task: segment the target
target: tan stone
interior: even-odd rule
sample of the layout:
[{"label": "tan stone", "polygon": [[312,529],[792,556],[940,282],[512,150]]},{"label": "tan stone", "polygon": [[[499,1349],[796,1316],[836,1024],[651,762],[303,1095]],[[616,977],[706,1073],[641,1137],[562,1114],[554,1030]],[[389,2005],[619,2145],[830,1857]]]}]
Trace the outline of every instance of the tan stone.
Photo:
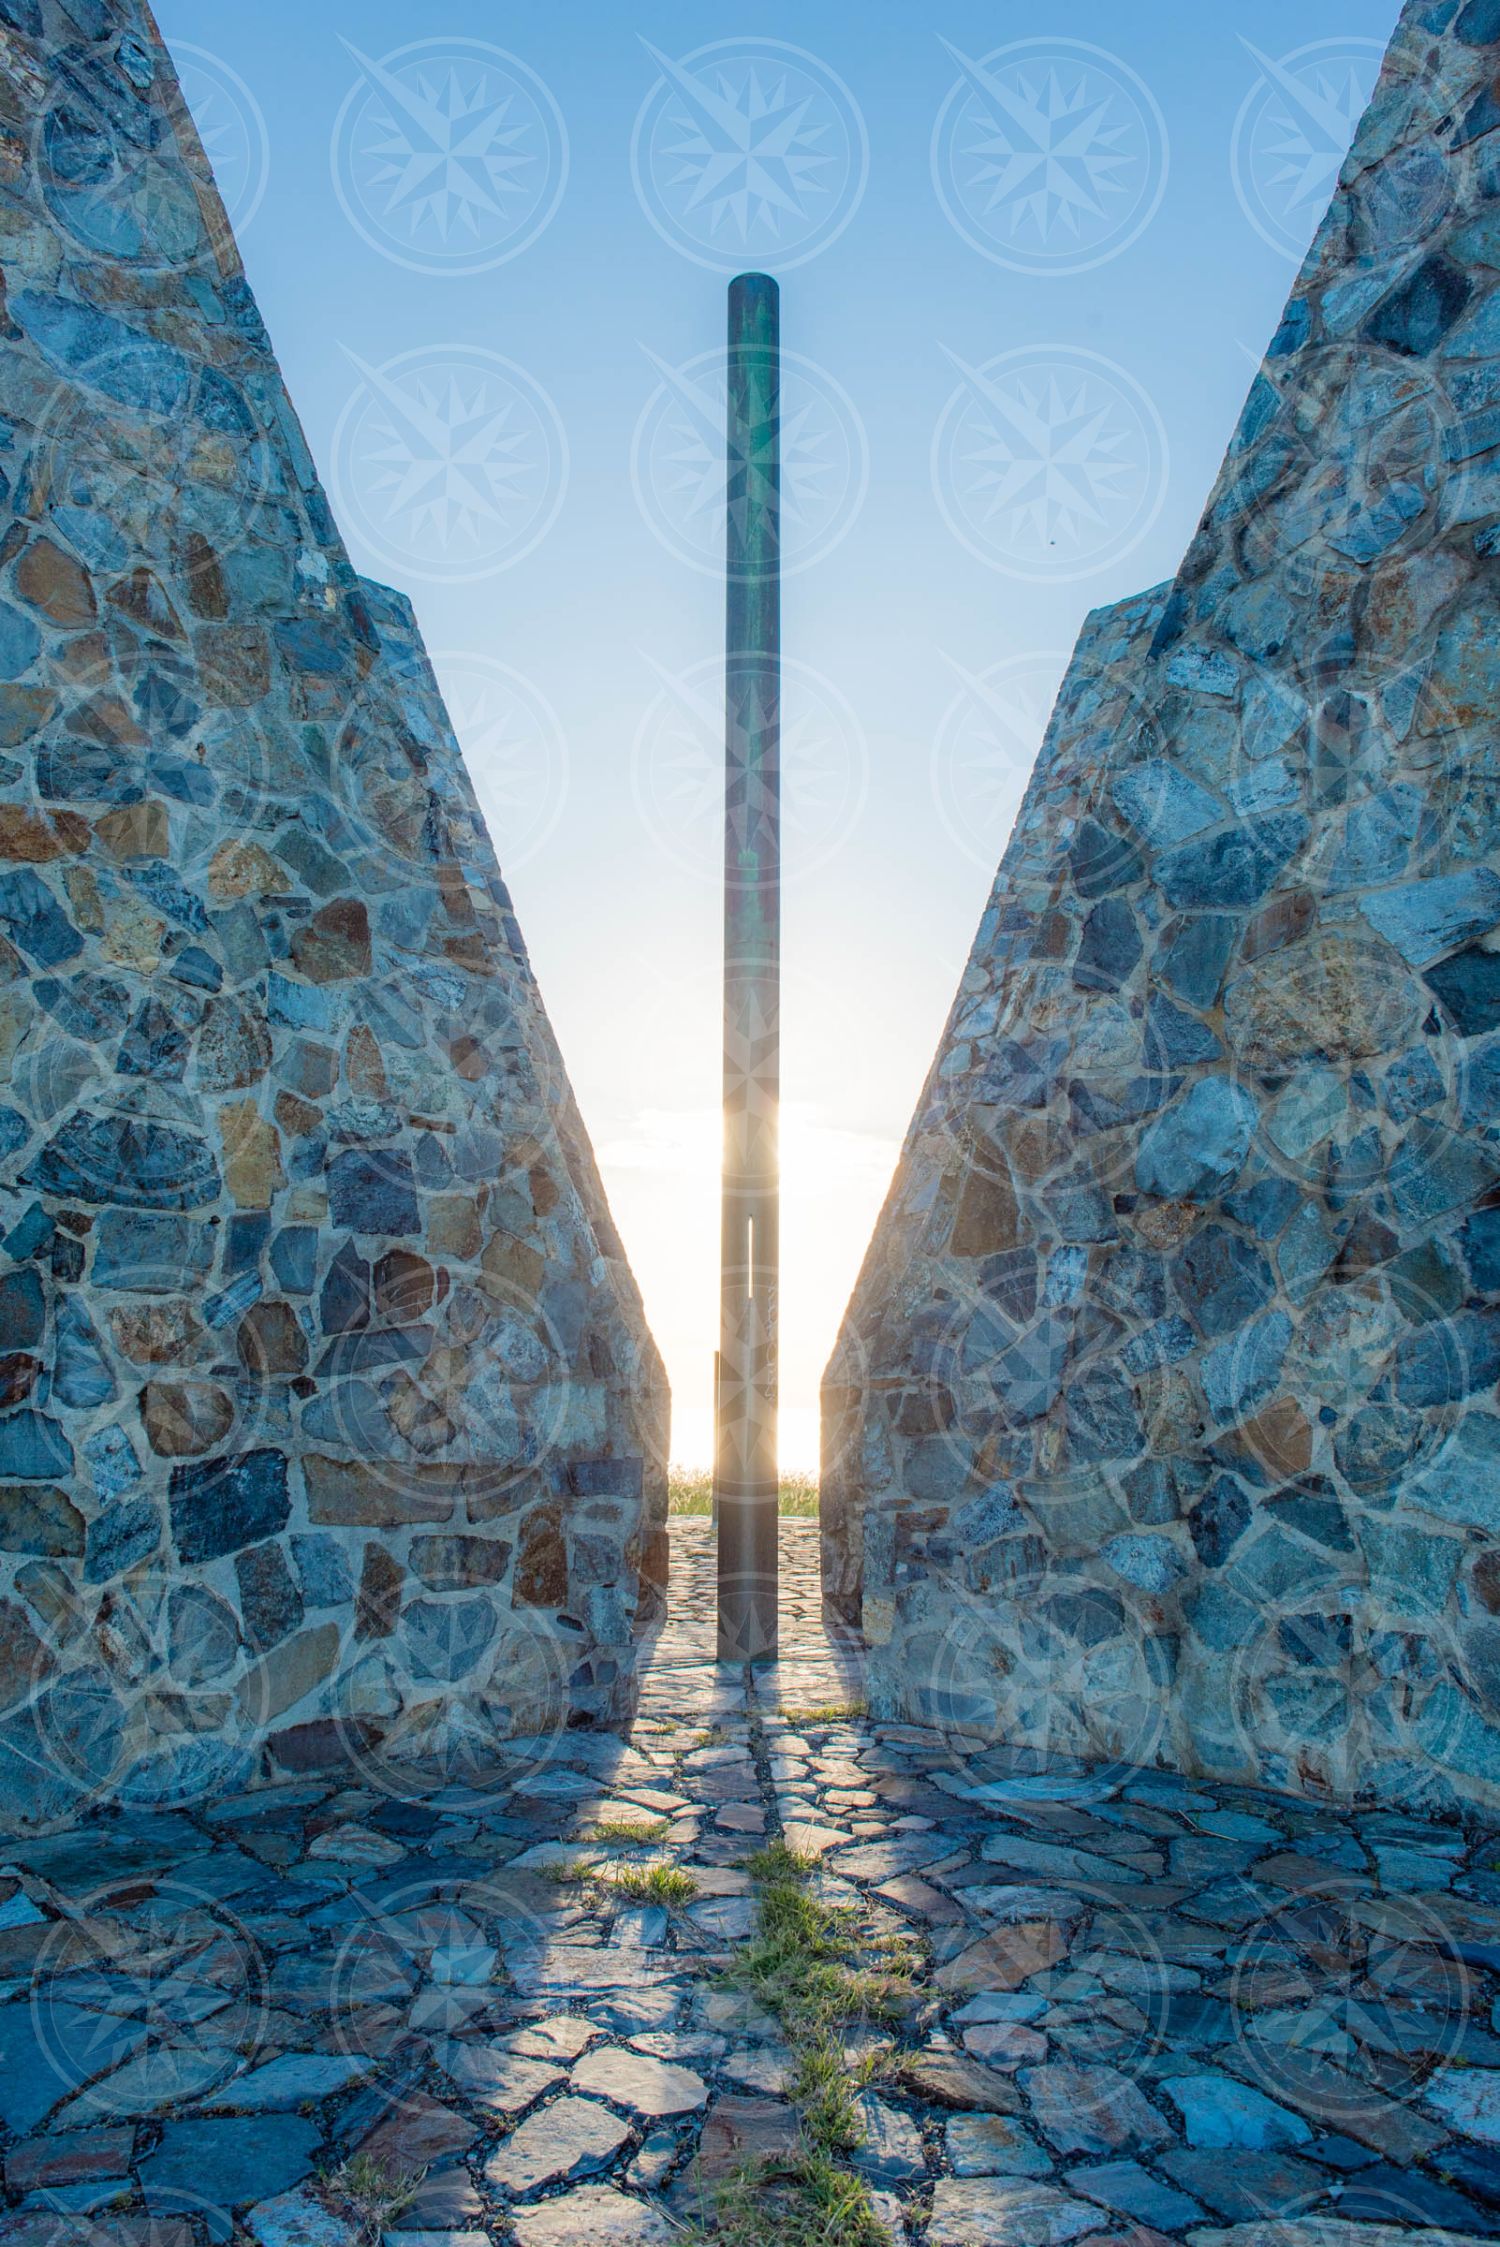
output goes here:
[{"label": "tan stone", "polygon": [[141,1393],[141,1417],[151,1448],[162,1457],[199,1457],[217,1447],[226,1438],[234,1420],[233,1406],[227,1393],[215,1383],[200,1381],[150,1381]]},{"label": "tan stone", "polygon": [[239,1208],[267,1209],[285,1180],[280,1157],[280,1140],[274,1124],[262,1117],[254,1101],[228,1103],[220,1112],[219,1122],[224,1151],[224,1175],[227,1188]]},{"label": "tan stone", "polygon": [[80,930],[90,934],[101,934],[105,926],[105,916],[96,878],[89,868],[74,866],[64,870],[63,880],[68,893],[73,920]]},{"label": "tan stone", "polygon": [[53,825],[33,812],[17,806],[0,806],[0,858],[43,864],[63,854],[63,845]]},{"label": "tan stone", "polygon": [[102,947],[105,957],[115,964],[149,976],[159,961],[166,923],[139,900],[130,896],[111,901]]},{"label": "tan stone", "polygon": [[179,639],[184,637],[183,626],[174,606],[161,585],[149,569],[138,567],[109,588],[106,597],[107,603],[154,635]]},{"label": "tan stone", "polygon": [[194,637],[203,688],[215,704],[224,708],[244,708],[263,700],[271,688],[271,665],[269,643],[264,632],[254,627],[227,627],[202,630]]},{"label": "tan stone", "polygon": [[1232,981],[1225,995],[1224,1013],[1235,1055],[1256,1067],[1273,1068],[1289,1062],[1304,1066],[1311,1054],[1338,1061],[1358,1060],[1405,1047],[1417,1034],[1423,1010],[1420,998],[1385,946],[1334,930],[1324,932],[1276,954]]},{"label": "tan stone", "polygon": [[346,1043],[344,1058],[344,1075],[350,1090],[358,1096],[384,1100],[388,1094],[388,1084],[383,1059],[377,1042],[367,1026],[360,1024],[350,1030]]},{"label": "tan stone", "polygon": [[404,1574],[400,1563],[379,1544],[369,1543],[365,1548],[356,1604],[356,1637],[362,1639],[389,1637],[394,1630],[400,1611]]},{"label": "tan stone", "polygon": [[407,1523],[447,1521],[452,1517],[463,1482],[463,1469],[391,1463],[384,1467],[312,1454],[303,1461],[310,1521],[321,1526],[395,1527]]},{"label": "tan stone", "polygon": [[272,1721],[300,1701],[330,1674],[337,1661],[341,1644],[338,1624],[331,1622],[305,1629],[270,1651],[241,1679],[237,1696],[243,1716],[256,1725]]},{"label": "tan stone", "polygon": [[993,1166],[995,1158],[991,1157],[985,1167],[976,1163],[966,1171],[952,1230],[951,1251],[955,1257],[972,1258],[984,1257],[1016,1246],[1020,1238],[1020,1221],[1014,1189],[1009,1176],[999,1173]]},{"label": "tan stone", "polygon": [[521,1525],[519,1550],[512,1587],[512,1606],[565,1607],[568,1595],[567,1551],[561,1528],[561,1511],[555,1504],[534,1510]]},{"label": "tan stone", "polygon": [[318,1108],[291,1092],[283,1090],[277,1093],[275,1104],[275,1119],[281,1130],[290,1138],[309,1137],[319,1126],[322,1119]]},{"label": "tan stone", "polygon": [[167,805],[159,800],[147,799],[135,803],[119,806],[102,815],[96,822],[96,832],[101,843],[115,858],[122,860],[146,857],[167,859],[170,855],[170,831]]},{"label": "tan stone", "polygon": [[1281,1397],[1227,1435],[1223,1447],[1230,1452],[1246,1455],[1280,1480],[1307,1473],[1311,1466],[1314,1431],[1299,1403],[1292,1397]]},{"label": "tan stone", "polygon": [[257,1380],[273,1375],[291,1375],[303,1372],[308,1360],[308,1342],[291,1304],[279,1301],[263,1301],[253,1306],[240,1322],[236,1339],[237,1354],[247,1373]]},{"label": "tan stone", "polygon": [[540,1252],[507,1232],[495,1232],[486,1245],[481,1260],[482,1271],[492,1280],[505,1283],[509,1289],[531,1300],[539,1292],[545,1272],[545,1261]]},{"label": "tan stone", "polygon": [[52,716],[56,708],[56,696],[48,689],[8,684],[0,687],[0,748],[14,748],[32,738]]},{"label": "tan stone", "polygon": [[203,1331],[191,1305],[185,1299],[113,1308],[109,1317],[116,1347],[132,1362],[142,1364],[180,1363],[195,1356]]},{"label": "tan stone", "polygon": [[72,556],[46,537],[37,537],[30,543],[17,566],[15,584],[21,598],[61,627],[78,628],[92,623],[98,612],[89,575]]},{"label": "tan stone", "polygon": [[1053,1965],[1066,1953],[1067,1946],[1060,1927],[1052,1920],[1040,1920],[1003,1927],[971,1944],[940,1968],[935,1979],[940,1988],[972,1994],[983,1992],[1008,1992],[1019,1988],[1033,1974]]},{"label": "tan stone", "polygon": [[287,887],[288,876],[281,864],[257,843],[235,839],[224,842],[214,854],[209,866],[208,883],[211,895],[230,902],[250,896],[280,893]]},{"label": "tan stone", "polygon": [[478,1213],[474,1203],[469,1197],[458,1195],[434,1196],[427,1205],[427,1243],[434,1255],[469,1261],[478,1254],[482,1235]]},{"label": "tan stone", "polygon": [[126,703],[116,693],[93,694],[75,707],[69,717],[69,731],[80,737],[114,747],[143,747],[149,738]]},{"label": "tan stone", "polygon": [[370,974],[372,960],[368,913],[362,899],[341,897],[320,908],[293,938],[292,955],[298,970],[315,984],[359,978]]}]

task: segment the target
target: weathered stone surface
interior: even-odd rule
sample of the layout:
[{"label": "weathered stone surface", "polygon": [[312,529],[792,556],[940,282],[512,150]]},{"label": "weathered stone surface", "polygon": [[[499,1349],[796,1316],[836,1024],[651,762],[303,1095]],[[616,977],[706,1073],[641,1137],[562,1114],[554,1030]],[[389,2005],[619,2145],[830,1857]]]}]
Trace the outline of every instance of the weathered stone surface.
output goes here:
[{"label": "weathered stone surface", "polygon": [[[0,1600],[30,1563],[57,1568],[49,1606],[71,1617],[67,1666],[146,1660],[157,1622],[119,1617],[157,1567],[179,1571],[183,1588],[244,1603],[233,1662],[193,1700],[139,1680],[141,1787],[172,1791],[268,1768],[247,1731],[246,1664],[298,1638],[297,1597],[372,1657],[351,1687],[413,1752],[444,1721],[440,1703],[499,1650],[470,1620],[451,1642],[419,1610],[416,1639],[384,1660],[401,1594],[369,1577],[360,1601],[343,1530],[453,1529],[468,1545],[446,1570],[427,1552],[427,1591],[508,1591],[517,1517],[556,1493],[587,1507],[568,1477],[575,1460],[652,1465],[617,1513],[563,1544],[549,1604],[572,1634],[549,1674],[581,1725],[621,1716],[631,1700],[631,1631],[660,1605],[636,1563],[665,1542],[664,1384],[476,798],[406,601],[355,576],[304,443],[165,49],[142,0],[0,0],[0,186],[4,567],[0,599],[0,752],[0,832],[0,1042],[8,1067],[0,1124],[0,1484],[35,1487],[0,1546]],[[316,1757],[338,1741],[331,1705],[278,1733],[277,1758]],[[538,1723],[533,1664],[517,1663],[514,1721]],[[261,1548],[285,1533],[299,1558],[273,1586]],[[40,1801],[46,1752],[20,1792]]]},{"label": "weathered stone surface", "polygon": [[1095,2205],[1072,2198],[1051,2185],[1026,2180],[992,2179],[942,2180],[934,2188],[932,2214],[926,2235],[928,2247],[1058,2247],[1100,2227],[1100,2212]]},{"label": "weathered stone surface", "polygon": [[488,2159],[484,2173],[492,2188],[522,2198],[546,2185],[583,2176],[604,2167],[629,2136],[629,2125],[595,2100],[569,2096],[559,2100],[522,2122]]},{"label": "weathered stone surface", "polygon": [[[1487,463],[1499,430],[1500,280],[1486,145],[1500,124],[1487,8],[1406,0],[1380,83],[1175,580],[1086,619],[825,1380],[827,1591],[873,1644],[872,1703],[884,1715],[971,1725],[1011,1747],[1249,1779],[1319,1799],[1375,1793],[1426,1811],[1495,1801],[1500,1775],[1483,1688],[1455,1697],[1451,1654],[1470,1632],[1462,1575],[1418,1542],[1406,1573],[1377,1535],[1432,1515],[1481,1539],[1494,1533],[1493,1463],[1475,1434],[1498,1371],[1489,1326],[1500,1263],[1465,1237],[1495,1199],[1500,1012],[1500,836],[1492,753],[1500,680],[1493,625],[1500,491]],[[976,1550],[952,1518],[964,1496],[1001,1483],[1020,1518],[994,1549]],[[1344,1576],[1277,1513],[1311,1494],[1328,1502],[1349,1538]],[[1088,1624],[1049,1660],[1041,1628],[1053,1618]],[[1184,1521],[1167,1546],[1117,1542]]]}]

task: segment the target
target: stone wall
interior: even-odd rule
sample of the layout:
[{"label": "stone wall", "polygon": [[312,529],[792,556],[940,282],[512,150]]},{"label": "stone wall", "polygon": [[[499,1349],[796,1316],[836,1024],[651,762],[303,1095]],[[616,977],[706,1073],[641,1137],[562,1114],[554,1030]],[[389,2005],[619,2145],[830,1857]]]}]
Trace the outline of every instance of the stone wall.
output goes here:
[{"label": "stone wall", "polygon": [[480,1775],[489,1739],[619,1716],[629,1699],[633,1632],[659,1609],[665,1566],[666,1389],[500,874],[407,604],[357,578],[341,545],[159,37],[139,0],[0,0],[0,681],[0,1814],[33,1822],[114,1793],[169,1801],[352,1755],[383,1784],[411,1757]]},{"label": "stone wall", "polygon": [[1312,1790],[1451,1805],[1500,1793],[1500,1105],[1500,873],[1496,733],[1500,692],[1500,12],[1495,0],[1409,0],[1329,213],[1256,380],[1205,516],[1173,586],[1089,619],[827,1376],[825,1494],[828,1589],[871,1638],[874,1705],[1053,1749]]}]

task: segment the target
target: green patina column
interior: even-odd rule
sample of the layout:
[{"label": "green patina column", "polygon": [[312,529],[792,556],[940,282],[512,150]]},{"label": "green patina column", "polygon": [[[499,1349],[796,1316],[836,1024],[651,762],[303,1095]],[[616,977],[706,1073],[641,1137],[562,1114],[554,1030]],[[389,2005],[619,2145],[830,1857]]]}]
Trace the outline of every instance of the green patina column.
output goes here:
[{"label": "green patina column", "polygon": [[718,1520],[718,1656],[735,1662],[772,1657],[777,1646],[777,1334],[779,1265],[780,750],[780,565],[779,290],[767,275],[748,273],[730,283],[728,314],[724,1097],[720,1366],[715,1467]]}]

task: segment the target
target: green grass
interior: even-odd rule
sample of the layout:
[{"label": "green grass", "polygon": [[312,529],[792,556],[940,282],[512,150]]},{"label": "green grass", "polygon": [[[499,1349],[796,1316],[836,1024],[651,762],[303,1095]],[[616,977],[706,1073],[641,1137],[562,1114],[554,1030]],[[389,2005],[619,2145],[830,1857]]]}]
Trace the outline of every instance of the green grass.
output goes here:
[{"label": "green grass", "polygon": [[663,1863],[647,1866],[621,1866],[600,1869],[595,1876],[600,1885],[635,1903],[664,1906],[669,1909],[680,1908],[695,1899],[699,1893],[697,1881],[684,1869]]},{"label": "green grass", "polygon": [[318,2194],[332,2213],[342,2217],[357,2233],[361,2241],[373,2244],[410,2208],[426,2170],[403,2173],[389,2168],[374,2156],[360,2152],[332,2171],[321,2173],[316,2181]]},{"label": "green grass", "polygon": [[799,2113],[800,2143],[788,2156],[746,2163],[717,2192],[713,2247],[881,2247],[887,2236],[877,2220],[867,2183],[840,2163],[864,2138],[857,2097],[875,2070],[873,2059],[851,2070],[844,2059],[844,2034],[853,2022],[895,2022],[909,2009],[913,1993],[894,1950],[877,1948],[879,1971],[857,1963],[869,1947],[854,1909],[826,1905],[808,1890],[815,1861],[776,1839],[749,1860],[748,1868],[757,1885],[757,1932],[729,1967],[726,1978],[771,2013],[782,2027],[794,2060],[790,2092]]},{"label": "green grass", "polygon": [[[707,1517],[712,1512],[712,1475],[707,1469],[672,1468],[669,1474],[669,1515]],[[819,1487],[817,1477],[789,1472],[781,1478],[779,1492],[779,1513],[785,1517],[816,1519],[819,1511]]]},{"label": "green grass", "polygon": [[665,1839],[669,1830],[669,1821],[659,1818],[639,1821],[606,1819],[589,1823],[585,1837],[590,1843],[631,1844],[652,1845]]},{"label": "green grass", "polygon": [[861,1719],[868,1714],[868,1703],[862,1699],[852,1699],[847,1701],[830,1703],[801,1708],[782,1706],[779,1713],[785,1721],[797,1727],[831,1726]]}]

